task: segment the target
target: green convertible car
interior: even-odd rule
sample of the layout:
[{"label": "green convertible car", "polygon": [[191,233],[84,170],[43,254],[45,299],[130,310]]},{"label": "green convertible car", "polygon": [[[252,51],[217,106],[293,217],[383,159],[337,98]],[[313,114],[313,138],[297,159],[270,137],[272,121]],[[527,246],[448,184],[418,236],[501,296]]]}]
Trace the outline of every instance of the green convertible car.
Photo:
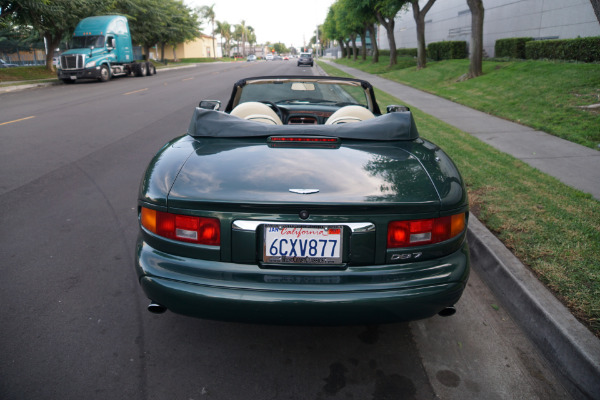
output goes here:
[{"label": "green convertible car", "polygon": [[136,270],[140,285],[150,301],[149,310],[156,313],[167,311],[207,319],[260,323],[324,325],[384,323],[452,315],[466,285],[470,268],[466,232],[469,214],[466,188],[455,165],[438,146],[420,137],[411,112],[404,106],[389,106],[382,116],[370,83],[356,79],[308,76],[272,76],[249,78],[235,82],[231,98],[222,112],[218,101],[204,100],[195,110],[187,133],[166,144],[152,159],[141,182],[138,199],[140,231],[136,249]]}]

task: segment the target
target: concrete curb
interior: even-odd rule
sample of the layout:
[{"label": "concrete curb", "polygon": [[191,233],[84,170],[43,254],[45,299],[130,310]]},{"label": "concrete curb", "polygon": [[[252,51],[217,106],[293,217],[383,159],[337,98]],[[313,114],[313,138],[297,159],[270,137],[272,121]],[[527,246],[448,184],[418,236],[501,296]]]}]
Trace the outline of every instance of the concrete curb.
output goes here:
[{"label": "concrete curb", "polygon": [[515,257],[472,213],[469,218],[468,238],[473,265],[516,322],[522,327],[559,374],[563,385],[576,399],[600,399],[600,341],[572,315],[570,311],[556,299],[554,295],[540,283],[536,276]]}]

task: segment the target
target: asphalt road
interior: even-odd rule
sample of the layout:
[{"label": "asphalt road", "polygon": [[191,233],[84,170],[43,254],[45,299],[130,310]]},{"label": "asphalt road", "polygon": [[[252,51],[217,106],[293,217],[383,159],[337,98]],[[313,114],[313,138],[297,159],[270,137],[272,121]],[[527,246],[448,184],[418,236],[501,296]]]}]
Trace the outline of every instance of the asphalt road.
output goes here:
[{"label": "asphalt road", "polygon": [[213,64],[161,72],[154,77],[116,79],[104,84],[89,82],[0,94],[0,338],[0,399],[375,399],[554,399],[569,398],[541,357],[474,272],[455,316],[401,324],[343,327],[288,327],[227,323],[193,319],[169,313],[157,316],[146,312],[147,301],[137,283],[133,267],[134,247],[137,233],[136,194],[142,174],[152,155],[169,139],[184,133],[199,99],[228,100],[233,82],[242,77],[272,74],[313,74],[318,68],[297,67],[295,61]]}]

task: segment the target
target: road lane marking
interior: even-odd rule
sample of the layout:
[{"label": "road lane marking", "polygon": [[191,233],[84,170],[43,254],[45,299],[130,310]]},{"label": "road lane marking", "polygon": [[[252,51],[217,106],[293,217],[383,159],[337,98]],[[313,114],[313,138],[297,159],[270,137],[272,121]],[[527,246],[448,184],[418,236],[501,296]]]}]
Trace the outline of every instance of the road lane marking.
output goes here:
[{"label": "road lane marking", "polygon": [[182,80],[182,81],[186,81],[196,79],[193,77],[189,78],[187,78]]},{"label": "road lane marking", "polygon": [[149,88],[146,88],[142,89],[130,92],[125,93],[122,95],[128,95],[141,92],[149,90],[147,89]]},{"label": "road lane marking", "polygon": [[30,116],[28,117],[19,119],[2,123],[0,123],[0,126],[5,125],[22,121],[30,119],[35,118],[35,116]]}]

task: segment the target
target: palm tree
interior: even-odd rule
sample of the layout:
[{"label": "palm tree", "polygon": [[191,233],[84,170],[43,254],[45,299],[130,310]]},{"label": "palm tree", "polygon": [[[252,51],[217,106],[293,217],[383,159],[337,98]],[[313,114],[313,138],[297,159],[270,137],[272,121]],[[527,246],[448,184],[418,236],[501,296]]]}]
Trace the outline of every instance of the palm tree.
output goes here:
[{"label": "palm tree", "polygon": [[206,19],[210,21],[212,26],[212,31],[213,53],[213,58],[216,58],[215,43],[215,13],[214,8],[215,4],[209,6],[204,5],[206,6],[201,7],[201,13],[204,19]]},{"label": "palm tree", "polygon": [[221,47],[223,50],[223,40],[225,40],[225,50],[223,56],[229,56],[229,51],[230,43],[232,36],[231,29],[231,25],[225,21],[221,22],[216,20],[217,26],[217,31],[221,38]]},{"label": "palm tree", "polygon": [[247,41],[252,49],[252,53],[255,53],[255,50],[253,46],[256,42],[256,35],[253,27],[249,26],[247,28]]}]

